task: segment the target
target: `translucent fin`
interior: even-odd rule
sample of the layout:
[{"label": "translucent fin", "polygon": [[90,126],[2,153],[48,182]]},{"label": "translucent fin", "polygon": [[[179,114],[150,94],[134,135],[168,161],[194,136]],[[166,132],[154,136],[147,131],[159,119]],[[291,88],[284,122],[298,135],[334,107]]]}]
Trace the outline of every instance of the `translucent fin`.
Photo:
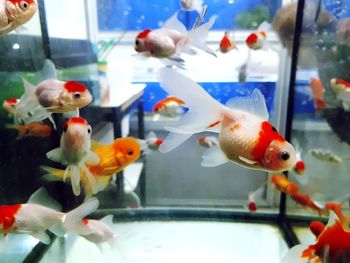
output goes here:
[{"label": "translucent fin", "polygon": [[62,152],[61,148],[56,148],[52,150],[47,153],[46,154],[47,158],[53,161],[60,163],[62,162]]},{"label": "translucent fin", "polygon": [[263,119],[264,120],[268,120],[269,118],[269,114],[266,105],[265,99],[260,90],[256,89],[254,89],[250,96],[240,97],[231,98],[226,104],[227,107],[237,110],[241,110],[247,112],[249,112]]},{"label": "translucent fin", "polygon": [[35,232],[32,232],[31,235],[35,238],[39,240],[43,243],[48,245],[49,244],[51,243],[51,239],[48,234],[44,231],[39,231]]},{"label": "translucent fin", "polygon": [[221,118],[221,113],[223,109],[223,105],[222,105],[208,94],[202,87],[187,77],[169,68],[162,68],[159,72],[159,79],[161,87],[171,95],[182,99],[190,109],[180,121],[176,127],[183,129],[200,132],[205,130],[210,124],[215,122]]},{"label": "translucent fin", "polygon": [[97,183],[94,177],[84,163],[80,163],[82,164],[80,166],[85,173],[90,184],[91,185],[92,193],[95,194],[98,192],[97,187]]},{"label": "translucent fin", "polygon": [[224,164],[229,161],[225,155],[223,153],[219,147],[220,146],[217,146],[210,148],[205,151],[202,156],[202,160],[201,165],[204,167],[215,167]]},{"label": "translucent fin", "polygon": [[350,101],[350,92],[348,91],[343,91],[341,92],[337,95],[337,98],[340,100],[346,101]]},{"label": "translucent fin", "polygon": [[64,170],[63,181],[64,182],[65,182],[69,173],[71,169],[70,170],[70,166],[69,166]]},{"label": "translucent fin", "polygon": [[161,145],[160,144],[159,150],[161,153],[165,153],[169,152],[174,149],[178,146],[180,145],[192,136],[192,134],[188,134],[174,133],[170,132],[166,138]]},{"label": "translucent fin", "polygon": [[[79,166],[75,165],[70,165],[71,173],[71,182],[73,193],[77,196],[79,196],[81,192],[80,185],[80,170]],[[69,167],[65,168],[68,169],[68,168]]]},{"label": "translucent fin", "polygon": [[193,9],[199,13],[200,14],[202,13],[203,5],[203,0],[194,0],[193,3]]},{"label": "translucent fin", "polygon": [[301,244],[293,247],[292,247],[282,259],[281,263],[307,263],[309,259],[301,258],[302,252],[309,246]]},{"label": "translucent fin", "polygon": [[51,60],[47,59],[45,59],[43,64],[43,68],[41,72],[42,76],[42,80],[53,79],[57,79],[57,75],[55,66]]},{"label": "translucent fin", "polygon": [[86,201],[78,207],[66,214],[66,216],[63,223],[63,228],[68,232],[74,233],[80,235],[87,235],[93,232],[88,226],[84,224],[82,220],[88,215],[92,213],[97,209],[99,205],[99,201],[95,198],[92,198]]},{"label": "translucent fin", "polygon": [[181,69],[185,69],[185,67],[184,60],[178,56],[177,55],[173,55],[173,56],[166,58],[159,58],[159,59],[165,66],[170,67],[175,66]]},{"label": "translucent fin", "polygon": [[88,152],[85,158],[84,157],[84,162],[89,165],[95,166],[96,165],[100,162],[100,157],[95,153],[91,151],[88,151]]},{"label": "translucent fin", "polygon": [[263,32],[272,30],[272,28],[271,24],[266,21],[263,21],[259,26],[257,29],[258,32],[264,31]]},{"label": "translucent fin", "polygon": [[64,237],[66,233],[65,232],[62,226],[62,224],[58,224],[54,225],[49,228],[50,232],[54,233],[56,236],[60,237]]},{"label": "translucent fin", "polygon": [[108,215],[99,220],[100,221],[105,224],[109,226],[112,226],[113,224],[113,215]]},{"label": "translucent fin", "polygon": [[157,138],[156,134],[154,133],[156,132],[150,131],[146,137],[146,139],[150,139]]},{"label": "translucent fin", "polygon": [[241,156],[237,157],[242,161],[248,164],[252,165],[258,163],[256,161],[250,160],[244,157]]},{"label": "translucent fin", "polygon": [[48,194],[45,188],[41,187],[31,195],[27,202],[28,203],[36,204],[44,206],[48,208],[50,208],[56,211],[61,211],[62,209],[61,205]]},{"label": "translucent fin", "polygon": [[202,50],[216,57],[216,55],[214,51],[209,48],[206,44],[207,39],[210,28],[212,27],[215,22],[216,18],[216,16],[212,16],[208,22],[200,26],[189,32],[188,31],[188,35],[190,39],[190,45]]},{"label": "translucent fin", "polygon": [[164,24],[162,28],[166,29],[170,29],[178,31],[182,34],[185,34],[187,32],[186,28],[177,18],[178,12],[175,12],[175,14],[167,20]]}]

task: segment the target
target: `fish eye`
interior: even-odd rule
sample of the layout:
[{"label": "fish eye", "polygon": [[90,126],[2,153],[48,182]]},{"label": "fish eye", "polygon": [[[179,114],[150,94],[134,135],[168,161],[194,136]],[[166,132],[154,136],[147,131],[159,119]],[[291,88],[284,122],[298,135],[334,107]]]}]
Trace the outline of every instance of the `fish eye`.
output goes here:
[{"label": "fish eye", "polygon": [[281,152],[279,155],[279,158],[284,161],[286,161],[290,158],[290,154],[288,152],[284,151],[285,152]]},{"label": "fish eye", "polygon": [[22,10],[25,11],[29,6],[27,2],[25,1],[21,1],[19,5]]},{"label": "fish eye", "polygon": [[67,124],[64,124],[63,131],[66,132],[67,132],[68,126]]},{"label": "fish eye", "polygon": [[81,98],[81,94],[79,92],[75,92],[77,93],[74,93],[73,97],[75,98],[73,99],[80,99]]},{"label": "fish eye", "polygon": [[91,132],[91,127],[89,127],[87,131],[90,135]]},{"label": "fish eye", "polygon": [[141,44],[141,41],[138,39],[135,40],[135,45],[138,46]]},{"label": "fish eye", "polygon": [[277,132],[277,130],[273,125],[272,127],[272,131]]},{"label": "fish eye", "polygon": [[134,150],[129,150],[127,153],[127,155],[132,156],[134,152],[132,151]]}]

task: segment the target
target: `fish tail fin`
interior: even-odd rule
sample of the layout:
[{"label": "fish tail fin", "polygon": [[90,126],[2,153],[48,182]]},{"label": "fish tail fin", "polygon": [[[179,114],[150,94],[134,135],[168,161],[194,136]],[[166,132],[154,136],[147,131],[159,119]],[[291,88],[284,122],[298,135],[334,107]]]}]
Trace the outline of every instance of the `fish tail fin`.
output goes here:
[{"label": "fish tail fin", "polygon": [[99,205],[99,201],[95,198],[90,198],[92,199],[89,199],[79,206],[66,214],[63,220],[63,228],[66,232],[75,233],[81,235],[86,235],[90,233],[91,233],[91,231],[88,226],[84,223],[83,219],[87,216],[92,213],[97,209]]},{"label": "fish tail fin", "polygon": [[16,106],[16,113],[21,117],[27,117],[29,113],[39,106],[39,103],[36,97],[35,93],[36,87],[30,83],[30,82],[23,78],[22,79],[24,87],[24,93],[21,98],[19,103]]},{"label": "fish tail fin", "polygon": [[[167,68],[162,68],[159,72],[159,79],[161,87],[171,95],[182,99],[186,104],[189,110],[176,125],[177,126],[166,127],[166,129],[172,132],[168,136],[160,146],[160,152],[167,152],[175,148],[189,138],[192,134],[201,132],[215,127],[220,123],[222,112],[225,107],[213,98],[199,85],[187,77],[174,70]],[[183,135],[177,135],[173,133],[179,133]]]},{"label": "fish tail fin", "polygon": [[188,31],[188,35],[190,39],[190,45],[202,50],[216,57],[216,55],[214,51],[209,48],[206,44],[206,42],[210,28],[212,27],[215,22],[216,18],[216,16],[212,16],[208,22],[200,26],[189,32]]},{"label": "fish tail fin", "polygon": [[193,9],[197,11],[199,15],[200,13],[201,15],[203,8],[203,2],[205,1],[201,0],[195,0],[193,4]]},{"label": "fish tail fin", "polygon": [[[81,185],[82,185],[85,197],[85,200],[90,198],[95,194],[94,192],[91,184],[85,173],[84,173],[81,178]],[[112,176],[104,176],[98,175],[100,176],[94,176],[96,183],[96,190],[95,188],[96,193],[106,188],[110,181],[111,177]]]}]

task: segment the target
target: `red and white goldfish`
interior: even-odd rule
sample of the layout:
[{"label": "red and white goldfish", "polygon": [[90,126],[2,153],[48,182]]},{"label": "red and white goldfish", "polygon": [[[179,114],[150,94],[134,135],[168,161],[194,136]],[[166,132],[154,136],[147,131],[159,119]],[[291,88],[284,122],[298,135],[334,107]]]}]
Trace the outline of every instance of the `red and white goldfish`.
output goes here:
[{"label": "red and white goldfish", "polygon": [[[98,206],[98,200],[94,198],[87,201],[75,209],[68,213],[59,212],[52,208],[36,203],[36,200],[32,201],[29,199],[28,203],[2,206],[0,206],[0,230],[5,236],[9,233],[18,233],[29,234],[46,244],[51,243],[51,239],[45,230],[50,230],[54,232],[53,228],[54,226],[63,224],[69,231],[76,231],[75,229],[71,229],[72,222],[81,220],[86,216],[96,210]],[[48,202],[46,199],[44,202]]]},{"label": "red and white goldfish", "polygon": [[304,162],[301,157],[302,152],[302,148],[300,147],[299,143],[296,142],[295,144],[296,156],[297,161],[295,167],[294,165],[294,170],[296,174],[300,175],[304,174],[306,167]]},{"label": "red and white goldfish", "polygon": [[64,123],[63,131],[60,142],[60,147],[50,151],[46,154],[48,159],[68,166],[65,171],[63,181],[67,176],[70,170],[71,172],[71,182],[73,191],[75,195],[80,195],[80,176],[81,172],[80,169],[82,169],[86,175],[91,185],[93,193],[97,192],[96,180],[85,164],[96,165],[99,163],[100,159],[98,155],[91,151],[91,135],[92,131],[91,127],[86,120],[80,117],[73,117]]},{"label": "red and white goldfish", "polygon": [[266,48],[267,34],[267,32],[266,31],[271,29],[271,25],[269,23],[265,22],[264,22],[257,28],[256,32],[250,34],[246,39],[246,43],[249,48],[253,50],[257,50],[259,49]]},{"label": "red and white goldfish", "polygon": [[211,167],[220,165],[230,161],[247,168],[271,172],[279,172],[288,170],[295,166],[296,160],[296,155],[293,146],[284,139],[268,121],[269,116],[264,97],[259,90],[255,89],[250,96],[233,98],[228,102],[227,106],[223,105],[210,96],[205,90],[192,80],[170,68],[162,68],[159,75],[161,87],[169,93],[184,100],[190,109],[175,126],[165,128],[171,132],[160,147],[160,151],[165,153],[170,151],[191,137],[193,134],[205,131],[209,131],[219,133],[219,147],[213,147],[207,150],[203,156],[202,166]]},{"label": "red and white goldfish", "polygon": [[77,111],[81,108],[87,106],[92,100],[92,96],[86,87],[79,82],[73,81],[64,82],[56,79],[56,70],[54,65],[51,61],[46,59],[44,63],[44,69],[43,71],[47,73],[46,80],[42,81],[36,86],[34,86],[24,79],[23,79],[25,91],[24,95],[21,97],[21,101],[17,104],[16,109],[18,115],[26,123],[38,121],[49,118],[53,124],[52,113],[64,113],[72,111]]},{"label": "red and white goldfish", "polygon": [[308,245],[298,245],[292,248],[283,259],[282,263],[314,262],[349,262],[350,250],[350,232],[346,231],[342,226],[339,220],[335,214],[331,211],[327,225],[325,226],[323,230],[318,236],[315,244],[307,246]]},{"label": "red and white goldfish", "polygon": [[208,148],[210,148],[216,146],[220,145],[219,144],[218,138],[213,136],[204,136],[199,138],[198,138],[197,142],[199,142],[197,143],[203,147]]},{"label": "red and white goldfish", "polygon": [[249,193],[248,198],[248,207],[249,211],[253,213],[257,211],[256,199],[256,195],[257,196],[261,195],[264,190],[263,186],[266,184],[264,182],[264,184],[260,186],[253,192]]},{"label": "red and white goldfish", "polygon": [[167,20],[162,28],[154,30],[147,29],[137,35],[135,40],[134,49],[139,53],[146,56],[150,56],[158,58],[166,58],[180,66],[184,61],[178,56],[183,52],[191,54],[195,53],[193,46],[215,56],[215,53],[205,44],[209,30],[214,23],[216,18],[212,17],[210,21],[188,32],[185,27],[177,18],[177,11],[171,18]]},{"label": "red and white goldfish", "polygon": [[33,17],[36,12],[37,8],[37,2],[34,0],[2,0],[0,3],[0,35],[5,35],[11,31],[16,29],[27,22]]},{"label": "red and white goldfish", "polygon": [[350,109],[350,83],[344,80],[334,78],[330,80],[330,84],[338,99],[342,101],[343,106],[344,110],[349,111]]},{"label": "red and white goldfish", "polygon": [[153,131],[149,132],[145,140],[138,139],[141,145],[142,150],[144,154],[148,154],[152,152],[153,151],[159,151],[159,148],[162,143],[163,143],[163,139],[158,137],[157,136]]},{"label": "red and white goldfish", "polygon": [[230,39],[229,32],[225,32],[225,33],[223,37],[220,42],[219,50],[223,53],[227,53],[234,49],[238,50],[238,49],[234,41]]},{"label": "red and white goldfish", "polygon": [[203,5],[204,0],[180,0],[180,3],[183,9],[189,11],[195,10],[196,11],[200,14],[202,13]]},{"label": "red and white goldfish", "polygon": [[273,174],[270,178],[269,182],[275,185],[276,189],[289,195],[297,194],[299,190],[297,185],[294,183],[289,181],[284,175],[280,174]]},{"label": "red and white goldfish", "polygon": [[6,124],[6,128],[14,129],[18,130],[18,134],[17,139],[21,139],[25,137],[43,137],[43,138],[51,136],[52,130],[52,128],[48,125],[43,124],[36,122],[32,122],[34,123],[18,125],[14,124]]},{"label": "red and white goldfish", "polygon": [[[99,157],[99,161],[97,165],[86,164],[89,171],[93,176],[96,182],[97,192],[102,191],[108,184],[113,175],[121,171],[126,167],[137,160],[141,154],[141,146],[137,139],[130,137],[125,138],[118,138],[111,144],[107,145],[103,145],[93,140],[91,150]],[[49,180],[64,180],[65,176],[71,180],[72,174],[70,171],[66,175],[64,170],[56,169],[47,166],[43,166],[42,169],[48,173],[44,177]],[[92,187],[85,171],[83,170],[81,177],[81,181],[85,194],[85,199],[91,197],[93,193]]]},{"label": "red and white goldfish", "polygon": [[319,79],[315,78],[311,78],[310,81],[310,86],[314,103],[315,107],[317,111],[323,110],[326,106],[326,104],[324,100],[324,88],[322,83]]},{"label": "red and white goldfish", "polygon": [[161,115],[169,117],[175,117],[184,113],[184,111],[183,107],[185,104],[185,102],[175,97],[168,97],[164,99],[160,101],[159,101],[154,105],[153,110],[154,113],[158,113]]},{"label": "red and white goldfish", "polygon": [[16,112],[16,107],[20,100],[16,98],[8,98],[10,99],[6,99],[3,103],[3,105],[2,105],[5,110],[9,113],[9,116],[15,116]]}]

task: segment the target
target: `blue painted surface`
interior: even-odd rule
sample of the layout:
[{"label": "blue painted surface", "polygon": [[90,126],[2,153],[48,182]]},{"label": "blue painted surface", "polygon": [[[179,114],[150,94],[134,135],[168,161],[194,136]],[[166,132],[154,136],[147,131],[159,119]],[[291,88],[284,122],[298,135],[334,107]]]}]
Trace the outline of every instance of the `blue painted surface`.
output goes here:
[{"label": "blue painted surface", "polygon": [[[159,28],[164,21],[174,14],[174,12],[180,9],[180,0],[97,0],[98,9],[99,31],[127,30],[143,30],[147,28],[154,29]],[[268,8],[272,19],[280,5],[281,0],[206,0],[205,2],[208,6],[208,12],[206,16],[207,21],[213,14],[218,16],[213,29],[235,29],[235,18],[237,14],[251,10],[257,6],[262,5]],[[180,11],[179,18],[188,28],[192,26],[197,15],[195,11],[188,12]]]}]

